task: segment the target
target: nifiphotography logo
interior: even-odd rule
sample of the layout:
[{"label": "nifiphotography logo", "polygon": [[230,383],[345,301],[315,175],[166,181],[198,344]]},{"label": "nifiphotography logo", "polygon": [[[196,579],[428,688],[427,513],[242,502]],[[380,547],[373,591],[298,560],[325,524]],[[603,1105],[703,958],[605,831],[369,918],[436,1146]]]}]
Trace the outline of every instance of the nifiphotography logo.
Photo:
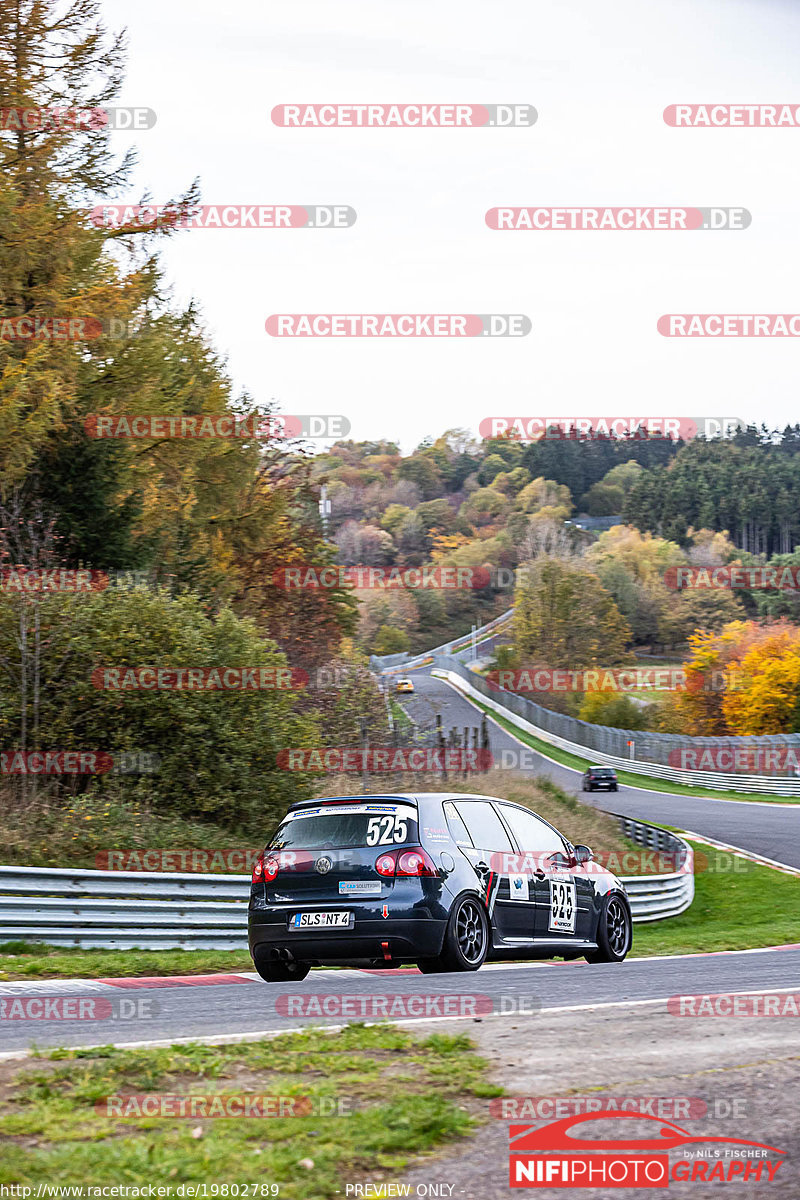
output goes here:
[{"label": "nifiphotography logo", "polygon": [[[785,1159],[785,1151],[759,1142],[722,1136],[693,1135],[673,1122],[630,1111],[604,1111],[574,1115],[539,1127],[511,1124],[510,1129],[510,1187],[587,1188],[668,1188],[671,1182],[750,1182],[762,1186],[772,1182]],[[641,1137],[604,1138],[596,1136],[597,1121],[640,1121]],[[587,1136],[571,1131],[582,1125]],[[668,1151],[676,1151],[671,1163]]]}]

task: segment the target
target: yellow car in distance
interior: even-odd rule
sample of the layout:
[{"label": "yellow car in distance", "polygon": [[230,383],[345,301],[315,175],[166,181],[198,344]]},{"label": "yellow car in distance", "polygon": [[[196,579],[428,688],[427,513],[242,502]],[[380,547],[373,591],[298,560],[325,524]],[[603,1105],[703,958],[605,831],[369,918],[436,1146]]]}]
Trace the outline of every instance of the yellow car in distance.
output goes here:
[{"label": "yellow car in distance", "polygon": [[415,690],[414,685],[412,680],[408,678],[402,678],[397,681],[396,688],[396,693],[414,693]]}]

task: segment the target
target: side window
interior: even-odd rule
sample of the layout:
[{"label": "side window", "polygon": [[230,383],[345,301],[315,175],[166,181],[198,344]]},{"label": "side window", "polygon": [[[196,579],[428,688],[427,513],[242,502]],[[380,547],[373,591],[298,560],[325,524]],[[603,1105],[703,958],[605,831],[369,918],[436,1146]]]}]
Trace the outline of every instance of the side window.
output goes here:
[{"label": "side window", "polygon": [[503,851],[512,849],[507,833],[498,815],[488,801],[459,801],[457,809],[469,832],[475,847],[487,851]]},{"label": "side window", "polygon": [[471,847],[472,843],[466,828],[454,805],[449,802],[444,802],[443,807],[449,830],[456,844]]},{"label": "side window", "polygon": [[564,840],[548,825],[532,813],[507,805],[501,805],[503,816],[511,828],[523,852],[529,851],[549,854],[555,852],[566,853]]}]

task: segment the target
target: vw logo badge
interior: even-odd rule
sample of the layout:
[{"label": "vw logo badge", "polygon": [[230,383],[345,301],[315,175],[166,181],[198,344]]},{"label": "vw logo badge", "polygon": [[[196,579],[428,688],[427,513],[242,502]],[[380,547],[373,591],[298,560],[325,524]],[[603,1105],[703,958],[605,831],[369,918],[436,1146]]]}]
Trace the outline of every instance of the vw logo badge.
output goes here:
[{"label": "vw logo badge", "polygon": [[326,857],[322,857],[316,860],[315,867],[317,872],[321,874],[325,874],[331,869],[332,861]]}]

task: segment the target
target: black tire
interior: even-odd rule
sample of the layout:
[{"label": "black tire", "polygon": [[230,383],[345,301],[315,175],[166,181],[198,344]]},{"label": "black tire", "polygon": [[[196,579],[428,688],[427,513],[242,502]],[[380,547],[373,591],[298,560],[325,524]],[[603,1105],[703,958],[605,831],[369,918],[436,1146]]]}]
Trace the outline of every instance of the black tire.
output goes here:
[{"label": "black tire", "polygon": [[618,784],[615,784],[611,790],[615,791],[613,792],[618,792],[619,788],[618,789]]},{"label": "black tire", "polygon": [[582,785],[582,792],[586,792],[591,790],[587,785],[585,781],[584,781]]},{"label": "black tire", "polygon": [[445,934],[441,953],[435,957],[418,960],[418,967],[423,974],[450,972],[466,972],[477,971],[483,964],[488,953],[490,941],[490,927],[485,908],[476,894],[466,894],[457,899],[452,909]]},{"label": "black tire", "polygon": [[254,956],[254,963],[256,970],[264,981],[274,983],[283,983],[301,981],[308,975],[310,968],[308,964],[292,960],[287,961],[271,957],[267,954]]},{"label": "black tire", "polygon": [[632,942],[632,922],[630,909],[626,900],[616,891],[604,896],[598,921],[597,940],[598,949],[584,956],[589,963],[609,962],[622,962],[630,950]]}]

